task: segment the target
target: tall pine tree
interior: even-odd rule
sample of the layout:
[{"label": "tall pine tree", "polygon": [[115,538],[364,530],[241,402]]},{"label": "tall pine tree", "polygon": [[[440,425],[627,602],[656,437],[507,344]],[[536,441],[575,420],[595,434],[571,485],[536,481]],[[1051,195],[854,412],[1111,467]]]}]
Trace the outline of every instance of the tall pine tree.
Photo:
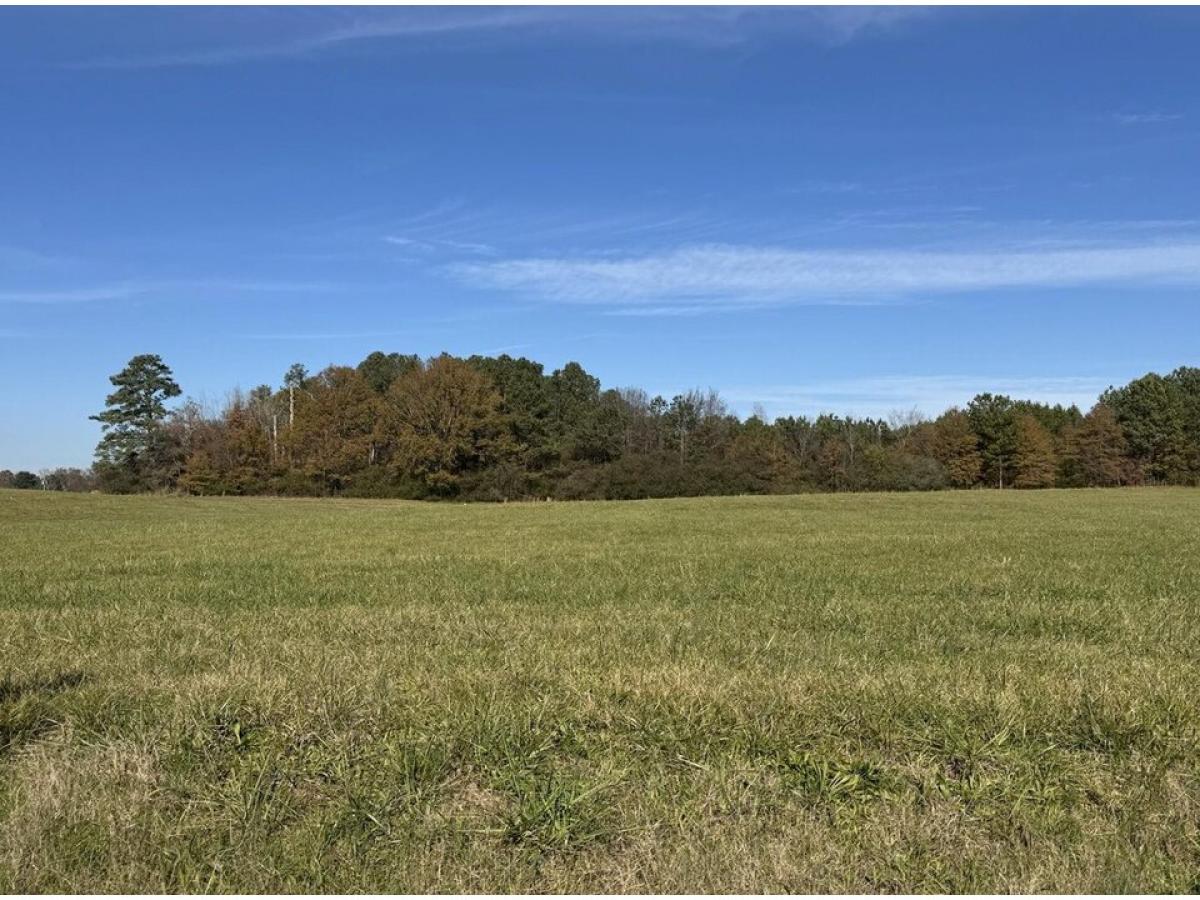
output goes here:
[{"label": "tall pine tree", "polygon": [[103,486],[112,491],[125,492],[160,489],[171,485],[176,461],[171,438],[164,426],[167,413],[165,400],[181,395],[181,391],[170,369],[157,354],[142,354],[132,358],[122,371],[109,378],[115,389],[106,399],[106,410],[89,418],[102,423],[104,433],[96,449],[95,471]]}]

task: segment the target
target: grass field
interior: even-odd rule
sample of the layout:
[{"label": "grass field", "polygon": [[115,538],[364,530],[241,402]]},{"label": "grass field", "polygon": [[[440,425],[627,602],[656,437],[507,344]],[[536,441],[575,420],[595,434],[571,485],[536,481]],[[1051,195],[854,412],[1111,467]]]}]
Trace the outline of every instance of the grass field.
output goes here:
[{"label": "grass field", "polygon": [[1196,891],[1200,878],[1200,490],[1123,490],[705,499],[596,504],[426,505],[402,502],[114,497],[0,491],[0,889],[8,891]]}]

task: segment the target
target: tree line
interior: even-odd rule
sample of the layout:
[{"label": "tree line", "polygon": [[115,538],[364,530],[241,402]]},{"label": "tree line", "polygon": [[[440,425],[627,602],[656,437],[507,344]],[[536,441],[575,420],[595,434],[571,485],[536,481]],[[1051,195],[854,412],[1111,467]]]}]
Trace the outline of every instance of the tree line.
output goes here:
[{"label": "tree line", "polygon": [[575,361],[547,374],[539,362],[509,356],[433,357],[373,352],[355,366],[330,366],[314,374],[294,364],[278,385],[233,392],[220,410],[210,411],[191,399],[169,410],[166,402],[182,394],[169,368],[157,355],[139,355],[111,379],[114,389],[98,419],[104,430],[91,472],[0,473],[0,486],[120,492],[179,491],[194,494],[330,495],[472,500],[545,499],[622,499],[719,494],[966,488],[1028,488],[1200,483],[1200,369],[1183,367],[1165,375],[1151,374],[1105,391],[1089,411],[986,393],[931,420],[913,413],[881,419],[831,415],[739,418],[715,392],[695,390],[666,399],[635,388],[607,389]]}]

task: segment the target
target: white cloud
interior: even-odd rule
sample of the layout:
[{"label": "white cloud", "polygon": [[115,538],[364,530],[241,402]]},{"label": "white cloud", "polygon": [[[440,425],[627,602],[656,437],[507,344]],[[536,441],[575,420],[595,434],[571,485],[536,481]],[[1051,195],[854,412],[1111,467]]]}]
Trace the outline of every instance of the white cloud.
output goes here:
[{"label": "white cloud", "polygon": [[405,249],[423,252],[432,252],[440,249],[463,252],[477,255],[492,256],[498,253],[497,249],[491,245],[486,243],[444,239],[419,239],[394,235],[389,235],[382,238],[385,242]]},{"label": "white cloud", "polygon": [[372,331],[350,332],[289,332],[267,333],[252,333],[236,335],[240,338],[250,340],[279,341],[334,340],[391,337],[412,334],[412,329],[404,331]]},{"label": "white cloud", "polygon": [[348,286],[334,283],[318,282],[288,282],[218,279],[197,279],[138,282],[130,282],[100,286],[35,290],[0,290],[0,303],[47,305],[83,303],[128,299],[153,293],[160,294],[175,291],[205,291],[239,293],[316,293],[340,291]]},{"label": "white cloud", "polygon": [[823,31],[827,39],[833,43],[847,43],[867,34],[888,32],[922,18],[929,17],[935,10],[914,6],[831,6],[827,7],[810,7],[806,10],[815,26]]},{"label": "white cloud", "polygon": [[490,244],[479,242],[474,242],[454,240],[443,240],[438,242],[448,248],[481,255],[496,255],[499,251]]},{"label": "white cloud", "polygon": [[1016,399],[1026,399],[1067,406],[1075,404],[1086,411],[1109,385],[1122,382],[1122,378],[1105,378],[1090,376],[1010,377],[953,375],[935,376],[896,375],[836,380],[821,380],[798,384],[737,387],[720,393],[736,408],[743,411],[760,402],[771,417],[790,415],[847,414],[885,418],[891,413],[916,409],[932,418],[952,406],[963,406],[978,393],[1006,394]]},{"label": "white cloud", "polygon": [[50,290],[20,291],[0,291],[0,303],[49,304],[82,303],[129,298],[143,292],[144,289],[129,285],[115,285],[98,287]]},{"label": "white cloud", "polygon": [[811,194],[856,194],[864,191],[864,185],[858,182],[815,179],[810,179],[801,182],[794,187],[786,190],[790,193]]},{"label": "white cloud", "polygon": [[434,249],[432,244],[426,241],[400,236],[386,236],[382,239],[387,243],[408,249],[424,251],[430,251]]},{"label": "white cloud", "polygon": [[1119,124],[1125,125],[1156,124],[1183,119],[1182,114],[1157,112],[1140,112],[1136,113],[1114,113],[1111,118]]},{"label": "white cloud", "polygon": [[68,69],[131,69],[220,66],[262,60],[312,57],[324,51],[359,42],[388,39],[395,40],[506,33],[529,35],[570,33],[591,38],[630,41],[669,41],[716,48],[739,46],[752,39],[775,39],[791,36],[836,46],[870,35],[888,33],[935,12],[925,7],[841,7],[755,8],[728,7],[654,8],[522,7],[461,10],[412,8],[385,16],[331,17],[323,29],[289,38],[138,55],[95,58],[67,64]]},{"label": "white cloud", "polygon": [[479,354],[485,356],[498,356],[504,354],[510,354],[514,352],[532,347],[533,345],[529,343],[518,343],[493,347],[479,351]]},{"label": "white cloud", "polygon": [[44,268],[64,265],[71,261],[64,258],[45,254],[22,247],[7,245],[0,245],[0,268]]},{"label": "white cloud", "polygon": [[471,284],[571,303],[598,304],[635,311],[687,308],[694,311],[771,305],[874,302],[939,293],[965,293],[1001,288],[1061,288],[1087,285],[1162,282],[1200,284],[1200,242],[1193,240],[1170,243],[1015,251],[975,251],[947,252],[868,250],[830,251],[720,245],[698,246],[655,255],[615,258],[534,258],[457,265],[452,271]]},{"label": "white cloud", "polygon": [[312,34],[272,43],[232,45],[143,56],[105,57],[69,64],[69,68],[92,69],[136,69],[199,66],[218,66],[265,59],[302,57],[344,44],[375,39],[419,38],[465,31],[476,31],[530,25],[537,18],[524,11],[500,11],[465,16],[433,17],[428,15],[359,20],[337,25]]}]

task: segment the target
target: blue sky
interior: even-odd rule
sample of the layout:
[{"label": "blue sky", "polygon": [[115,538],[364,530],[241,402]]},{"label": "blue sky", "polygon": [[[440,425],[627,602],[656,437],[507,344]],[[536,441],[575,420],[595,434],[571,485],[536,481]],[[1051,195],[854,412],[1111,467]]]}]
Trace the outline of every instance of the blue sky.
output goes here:
[{"label": "blue sky", "polygon": [[1200,359],[1200,9],[457,8],[0,9],[0,469],[87,464],[100,431],[86,416],[101,409],[111,373],[137,352],[161,353],[188,394],[218,404],[230,387],[279,382],[288,364],[354,363],[370,351],[526,354],[552,368],[577,358],[607,386],[638,385],[660,393],[713,386],[740,412],[880,414],[917,407],[930,414],[985,389],[1088,406],[1105,386]]}]

